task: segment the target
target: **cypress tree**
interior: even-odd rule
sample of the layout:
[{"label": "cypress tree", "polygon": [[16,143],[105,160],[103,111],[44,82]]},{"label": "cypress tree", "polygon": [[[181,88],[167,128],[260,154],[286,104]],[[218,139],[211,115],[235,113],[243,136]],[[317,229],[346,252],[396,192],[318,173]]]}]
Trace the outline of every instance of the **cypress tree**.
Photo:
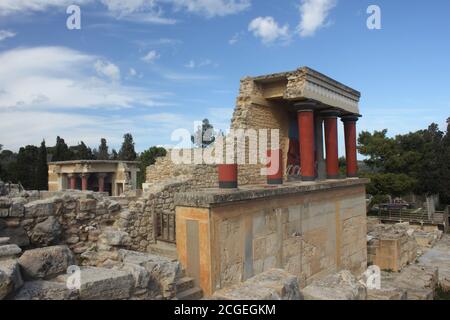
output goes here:
[{"label": "cypress tree", "polygon": [[119,159],[125,161],[135,161],[137,157],[137,155],[135,151],[133,139],[132,134],[128,133],[124,135],[124,141],[119,152]]},{"label": "cypress tree", "polygon": [[37,163],[37,170],[36,175],[37,181],[36,186],[38,190],[48,190],[48,172],[47,153],[47,149],[45,144],[45,140],[43,140],[39,149],[39,151]]}]

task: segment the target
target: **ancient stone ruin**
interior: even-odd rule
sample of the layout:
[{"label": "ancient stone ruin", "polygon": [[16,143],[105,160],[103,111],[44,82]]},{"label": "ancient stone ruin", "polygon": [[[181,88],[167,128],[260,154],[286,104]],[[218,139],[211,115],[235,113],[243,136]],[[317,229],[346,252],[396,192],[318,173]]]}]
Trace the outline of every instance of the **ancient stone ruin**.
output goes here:
[{"label": "ancient stone ruin", "polygon": [[[369,181],[357,178],[356,145],[356,123],[359,117],[359,92],[307,67],[288,72],[242,79],[230,129],[246,129],[243,144],[231,147],[245,163],[236,161],[212,163],[200,162],[178,163],[172,157],[178,153],[193,159],[199,150],[171,150],[147,169],[143,193],[134,190],[136,168],[115,163],[54,163],[49,168],[49,191],[43,192],[7,188],[0,182],[0,299],[214,299],[227,300],[246,299],[267,300],[274,299],[297,300],[434,299],[438,290],[449,291],[449,237],[435,228],[405,224],[385,225],[366,217],[365,184]],[[338,117],[343,121],[347,172],[339,173],[338,156]],[[374,289],[369,282],[368,268],[371,264],[381,267],[381,286]],[[265,142],[269,146],[262,156],[266,161],[250,161],[257,145]],[[218,157],[225,148],[217,143],[211,153]],[[266,138],[262,136],[268,130],[278,130]],[[263,171],[275,165],[276,171]]]}]

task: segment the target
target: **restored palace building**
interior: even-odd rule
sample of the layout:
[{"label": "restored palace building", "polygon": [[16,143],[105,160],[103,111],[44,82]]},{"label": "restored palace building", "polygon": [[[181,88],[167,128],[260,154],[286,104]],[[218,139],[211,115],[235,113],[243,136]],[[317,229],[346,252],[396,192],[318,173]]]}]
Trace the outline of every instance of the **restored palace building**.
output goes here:
[{"label": "restored palace building", "polygon": [[88,190],[100,192],[106,192],[113,196],[119,196],[128,190],[136,190],[137,186],[137,182],[138,162],[130,161],[91,160],[78,160],[74,161],[49,162],[49,176],[48,183],[49,191],[57,191],[69,189],[75,189],[84,191]]}]

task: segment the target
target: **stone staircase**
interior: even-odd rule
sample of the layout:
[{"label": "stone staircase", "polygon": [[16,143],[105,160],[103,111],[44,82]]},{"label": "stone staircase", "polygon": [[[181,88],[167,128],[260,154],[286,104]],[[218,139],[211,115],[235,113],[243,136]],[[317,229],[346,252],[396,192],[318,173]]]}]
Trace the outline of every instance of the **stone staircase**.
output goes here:
[{"label": "stone staircase", "polygon": [[177,292],[176,296],[173,300],[198,300],[202,298],[203,294],[202,289],[196,286],[195,283],[194,279],[185,275],[184,270],[183,273],[183,277],[180,278],[176,283],[176,288]]},{"label": "stone staircase", "polygon": [[166,243],[158,240],[156,244],[150,244],[148,247],[149,252],[153,254],[158,255],[172,259],[178,259],[178,257],[176,249],[176,245],[171,243]]}]

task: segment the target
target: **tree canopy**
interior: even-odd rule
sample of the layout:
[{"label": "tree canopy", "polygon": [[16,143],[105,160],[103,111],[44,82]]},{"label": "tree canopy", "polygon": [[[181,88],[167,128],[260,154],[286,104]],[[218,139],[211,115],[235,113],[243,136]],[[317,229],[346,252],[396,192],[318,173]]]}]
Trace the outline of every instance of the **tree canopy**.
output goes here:
[{"label": "tree canopy", "polygon": [[128,161],[135,161],[137,157],[137,153],[135,151],[135,144],[134,144],[132,135],[130,133],[126,133],[123,138],[124,138],[121,148],[118,155],[119,159],[119,160]]}]

